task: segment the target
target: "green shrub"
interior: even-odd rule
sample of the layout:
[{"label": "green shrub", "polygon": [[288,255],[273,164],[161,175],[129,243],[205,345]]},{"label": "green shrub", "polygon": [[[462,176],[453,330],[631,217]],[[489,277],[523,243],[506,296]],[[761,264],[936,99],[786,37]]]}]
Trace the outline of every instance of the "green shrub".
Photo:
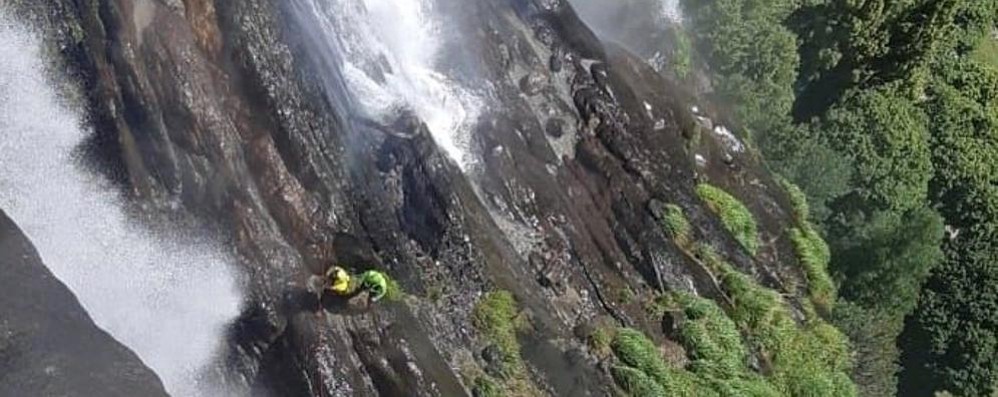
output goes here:
[{"label": "green shrub", "polygon": [[737,271],[710,247],[704,245],[699,248],[700,257],[712,272],[718,276],[721,286],[732,302],[729,314],[736,324],[742,327],[755,347],[771,362],[773,372],[769,380],[777,390],[786,395],[795,396],[856,396],[855,385],[847,378],[852,365],[849,341],[842,333],[814,315],[806,324],[798,324],[784,299],[773,290],[762,286],[748,276]]},{"label": "green shrub", "polygon": [[631,288],[627,286],[622,286],[617,292],[617,302],[624,305],[628,305],[634,302],[635,297],[636,299],[636,294]]},{"label": "green shrub", "polygon": [[667,298],[669,296],[658,296],[645,302],[644,307],[646,313],[649,317],[656,318],[661,318],[669,310],[671,302]]},{"label": "green shrub", "polygon": [[690,243],[692,227],[683,210],[679,206],[672,204],[666,204],[663,209],[663,213],[662,226],[666,233],[675,241],[678,246],[686,248]]},{"label": "green shrub", "polygon": [[[612,346],[617,358],[622,362],[630,367],[643,373],[651,380],[658,384],[665,393],[658,396],[696,397],[717,395],[713,389],[695,374],[688,371],[669,367],[665,362],[657,346],[641,332],[630,328],[622,328],[618,330]],[[620,384],[623,389],[628,390],[628,385]]]},{"label": "green shrub", "polygon": [[790,229],[790,237],[793,243],[808,280],[809,294],[812,302],[827,313],[830,311],[836,300],[836,287],[828,272],[828,266],[831,256],[829,247],[815,229],[806,223],[803,227]]},{"label": "green shrub", "polygon": [[599,356],[608,356],[611,352],[611,347],[614,337],[614,329],[607,327],[599,327],[587,336],[587,344],[593,352]]},{"label": "green shrub", "polygon": [[618,358],[624,363],[642,371],[660,383],[664,383],[669,375],[668,368],[657,346],[640,331],[629,328],[620,328],[614,338],[611,347]]},{"label": "green shrub", "polygon": [[499,385],[491,377],[484,375],[475,379],[473,390],[473,394],[478,397],[503,397],[503,393]]},{"label": "green shrub", "polygon": [[697,188],[697,193],[701,199],[705,201],[710,209],[719,216],[726,229],[753,255],[757,253],[759,246],[758,234],[756,222],[748,208],[734,197],[722,190],[709,184],[700,184]]},{"label": "green shrub", "polygon": [[490,342],[495,344],[500,351],[504,363],[511,364],[519,360],[520,345],[516,337],[515,323],[518,312],[517,304],[511,293],[507,291],[495,291],[487,294],[475,307],[473,313],[473,320],[475,325],[485,336]]},{"label": "green shrub", "polygon": [[686,79],[692,70],[692,43],[688,34],[684,29],[678,27],[674,29],[675,35],[675,47],[673,51],[671,63],[672,69],[676,76],[681,79]]},{"label": "green shrub", "polygon": [[736,325],[714,302],[706,299],[689,296],[685,296],[677,299],[684,303],[686,316],[688,320],[680,331],[680,341],[687,350],[692,359],[700,361],[699,368],[706,369],[718,374],[736,374],[744,371],[745,364],[748,354]]},{"label": "green shrub", "polygon": [[743,273],[737,271],[709,246],[701,245],[698,250],[701,259],[712,273],[717,276],[722,287],[727,293],[733,304],[728,315],[737,323],[754,329],[762,328],[760,325],[784,320],[777,318],[784,314],[780,309],[784,303],[783,300],[777,292],[770,289],[759,287],[753,280]]},{"label": "green shrub", "polygon": [[665,389],[657,382],[640,370],[632,367],[619,365],[611,367],[611,374],[618,385],[632,397],[656,397],[667,396]]},{"label": "green shrub", "polygon": [[405,298],[405,293],[398,282],[393,278],[387,276],[385,276],[387,284],[384,300],[390,302],[395,302],[400,301]]},{"label": "green shrub", "polygon": [[483,335],[485,339],[496,346],[500,353],[502,366],[501,371],[503,382],[504,395],[532,396],[541,394],[532,383],[520,353],[521,349],[516,333],[519,314],[517,302],[511,293],[507,291],[494,291],[486,294],[478,303],[473,310],[472,316],[474,325]]},{"label": "green shrub", "polygon": [[781,178],[780,182],[787,192],[791,202],[798,227],[790,230],[790,236],[801,264],[808,279],[809,296],[812,302],[826,313],[830,312],[837,298],[836,286],[829,275],[829,263],[831,259],[831,253],[828,245],[809,221],[810,211],[806,195],[794,184]]},{"label": "green shrub", "polygon": [[[709,246],[699,245],[697,254],[706,267],[717,277],[730,305],[726,311],[710,300],[686,294],[672,293],[657,298],[650,306],[657,313],[681,309],[686,319],[679,330],[678,338],[692,360],[687,369],[670,368],[664,361],[656,345],[640,332],[630,329],[620,329],[611,347],[620,361],[643,372],[662,386],[669,396],[790,396],[819,396],[840,397],[857,395],[856,387],[848,377],[853,365],[851,348],[845,335],[816,315],[807,315],[803,325],[797,322],[789,304],[774,290],[762,286],[748,276],[737,271]],[[765,377],[751,371],[746,364],[750,350],[746,345],[746,339],[760,355],[770,373]],[[811,306],[805,303],[805,314]]]},{"label": "green shrub", "polygon": [[742,378],[737,378],[725,380],[714,380],[713,386],[721,396],[742,397],[782,397],[780,393],[774,389],[772,385],[767,382],[766,379],[758,375],[753,374]]},{"label": "green shrub", "polygon": [[668,378],[664,380],[663,387],[666,392],[665,396],[686,397],[721,397],[708,381],[706,377],[696,373],[681,369],[670,369]]},{"label": "green shrub", "polygon": [[810,209],[806,195],[798,186],[783,178],[779,178],[779,181],[786,191],[791,202],[796,220],[800,223],[808,221],[810,214]]},{"label": "green shrub", "polygon": [[773,370],[771,382],[782,393],[793,396],[856,396],[855,386],[850,382],[842,383],[842,377],[848,381],[848,373],[851,367],[850,348],[848,340],[842,333],[819,318],[802,325],[796,322],[786,303],[773,291],[760,286],[743,275],[732,273],[725,277],[724,287],[734,302],[733,316],[737,322],[747,328],[752,340],[769,359]]}]

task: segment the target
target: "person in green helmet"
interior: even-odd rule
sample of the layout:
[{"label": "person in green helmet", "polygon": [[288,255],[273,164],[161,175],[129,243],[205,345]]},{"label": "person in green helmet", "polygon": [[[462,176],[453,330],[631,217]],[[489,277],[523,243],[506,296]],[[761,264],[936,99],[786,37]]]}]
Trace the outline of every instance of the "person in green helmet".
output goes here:
[{"label": "person in green helmet", "polygon": [[388,290],[387,276],[382,272],[374,270],[367,270],[359,276],[360,280],[360,284],[357,293],[367,291],[369,295],[369,301],[376,302],[384,298]]}]

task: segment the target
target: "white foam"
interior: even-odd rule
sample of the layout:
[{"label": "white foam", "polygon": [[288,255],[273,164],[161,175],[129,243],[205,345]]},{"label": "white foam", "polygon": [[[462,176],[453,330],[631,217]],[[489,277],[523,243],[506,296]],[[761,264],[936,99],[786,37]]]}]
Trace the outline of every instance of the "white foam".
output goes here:
[{"label": "white foam", "polygon": [[467,170],[476,160],[470,152],[470,129],[480,114],[484,102],[477,95],[441,72],[438,66],[443,37],[441,30],[440,16],[434,10],[433,0],[301,0],[307,10],[313,13],[333,50],[337,51],[343,74],[353,99],[368,116],[390,124],[400,109],[410,109],[426,123],[435,141],[463,170]]},{"label": "white foam", "polygon": [[74,292],[96,323],[138,354],[141,359],[160,376],[169,392],[176,396],[202,396],[207,394],[199,381],[206,365],[210,363],[220,346],[226,324],[238,315],[241,298],[237,288],[229,256],[211,243],[187,244],[155,237],[128,219],[118,196],[103,179],[80,170],[72,153],[85,137],[78,115],[63,105],[44,74],[45,69],[38,40],[0,14],[0,113],[0,205],[19,225],[34,243],[49,269]]},{"label": "white foam", "polygon": [[684,18],[680,1],[681,0],[661,0],[660,7],[660,14],[664,20],[674,23],[683,24]]},{"label": "white foam", "polygon": [[731,152],[741,153],[745,151],[745,146],[740,139],[738,139],[727,127],[720,125],[714,126],[713,132],[717,135],[727,148]]}]

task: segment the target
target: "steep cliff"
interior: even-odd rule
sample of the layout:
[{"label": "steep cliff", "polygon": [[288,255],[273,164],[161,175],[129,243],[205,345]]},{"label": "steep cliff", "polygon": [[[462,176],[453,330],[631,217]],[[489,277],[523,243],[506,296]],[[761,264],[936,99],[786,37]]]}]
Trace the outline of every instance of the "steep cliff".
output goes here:
[{"label": "steep cliff", "polygon": [[0,395],[19,396],[36,395],[59,396],[167,396],[160,380],[134,353],[97,327],[69,289],[52,275],[42,262],[31,243],[4,213],[0,213],[0,282],[0,360]]},{"label": "steep cliff", "polygon": [[[460,60],[490,87],[486,109],[470,133],[475,166],[464,171],[435,141],[423,122],[402,112],[397,123],[357,119],[335,58],[315,50],[311,28],[299,13],[301,1],[251,0],[87,0],[38,2],[6,1],[45,29],[90,98],[94,164],[110,172],[151,213],[182,209],[224,225],[238,249],[251,292],[250,308],[232,329],[225,382],[239,395],[248,391],[281,395],[460,395],[469,393],[481,373],[494,374],[496,341],[473,318],[485,292],[510,290],[521,310],[519,339],[529,384],[554,395],[605,395],[613,384],[600,356],[584,343],[595,324],[628,325],[663,339],[661,322],[644,307],[662,291],[686,291],[721,299],[716,280],[691,251],[676,244],[661,226],[660,203],[678,204],[693,225],[690,238],[712,245],[741,271],[795,298],[806,289],[787,230],[795,224],[786,194],[736,138],[712,127],[711,114],[693,113],[697,100],[625,50],[601,44],[563,0],[440,0],[438,6],[448,10],[462,50]],[[305,291],[306,280],[332,263],[382,268],[399,281],[407,296],[364,312],[325,307]],[[721,187],[745,202],[759,223],[758,252],[745,248],[695,193],[703,181]]]}]

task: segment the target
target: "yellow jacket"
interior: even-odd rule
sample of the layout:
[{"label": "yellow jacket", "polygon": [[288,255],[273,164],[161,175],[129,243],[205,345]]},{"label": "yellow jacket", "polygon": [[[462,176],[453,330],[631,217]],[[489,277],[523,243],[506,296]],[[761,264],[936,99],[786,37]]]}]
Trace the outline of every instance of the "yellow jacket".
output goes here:
[{"label": "yellow jacket", "polygon": [[344,269],[338,266],[334,266],[325,274],[330,281],[329,289],[337,294],[346,295],[351,292],[351,278],[348,272]]}]

